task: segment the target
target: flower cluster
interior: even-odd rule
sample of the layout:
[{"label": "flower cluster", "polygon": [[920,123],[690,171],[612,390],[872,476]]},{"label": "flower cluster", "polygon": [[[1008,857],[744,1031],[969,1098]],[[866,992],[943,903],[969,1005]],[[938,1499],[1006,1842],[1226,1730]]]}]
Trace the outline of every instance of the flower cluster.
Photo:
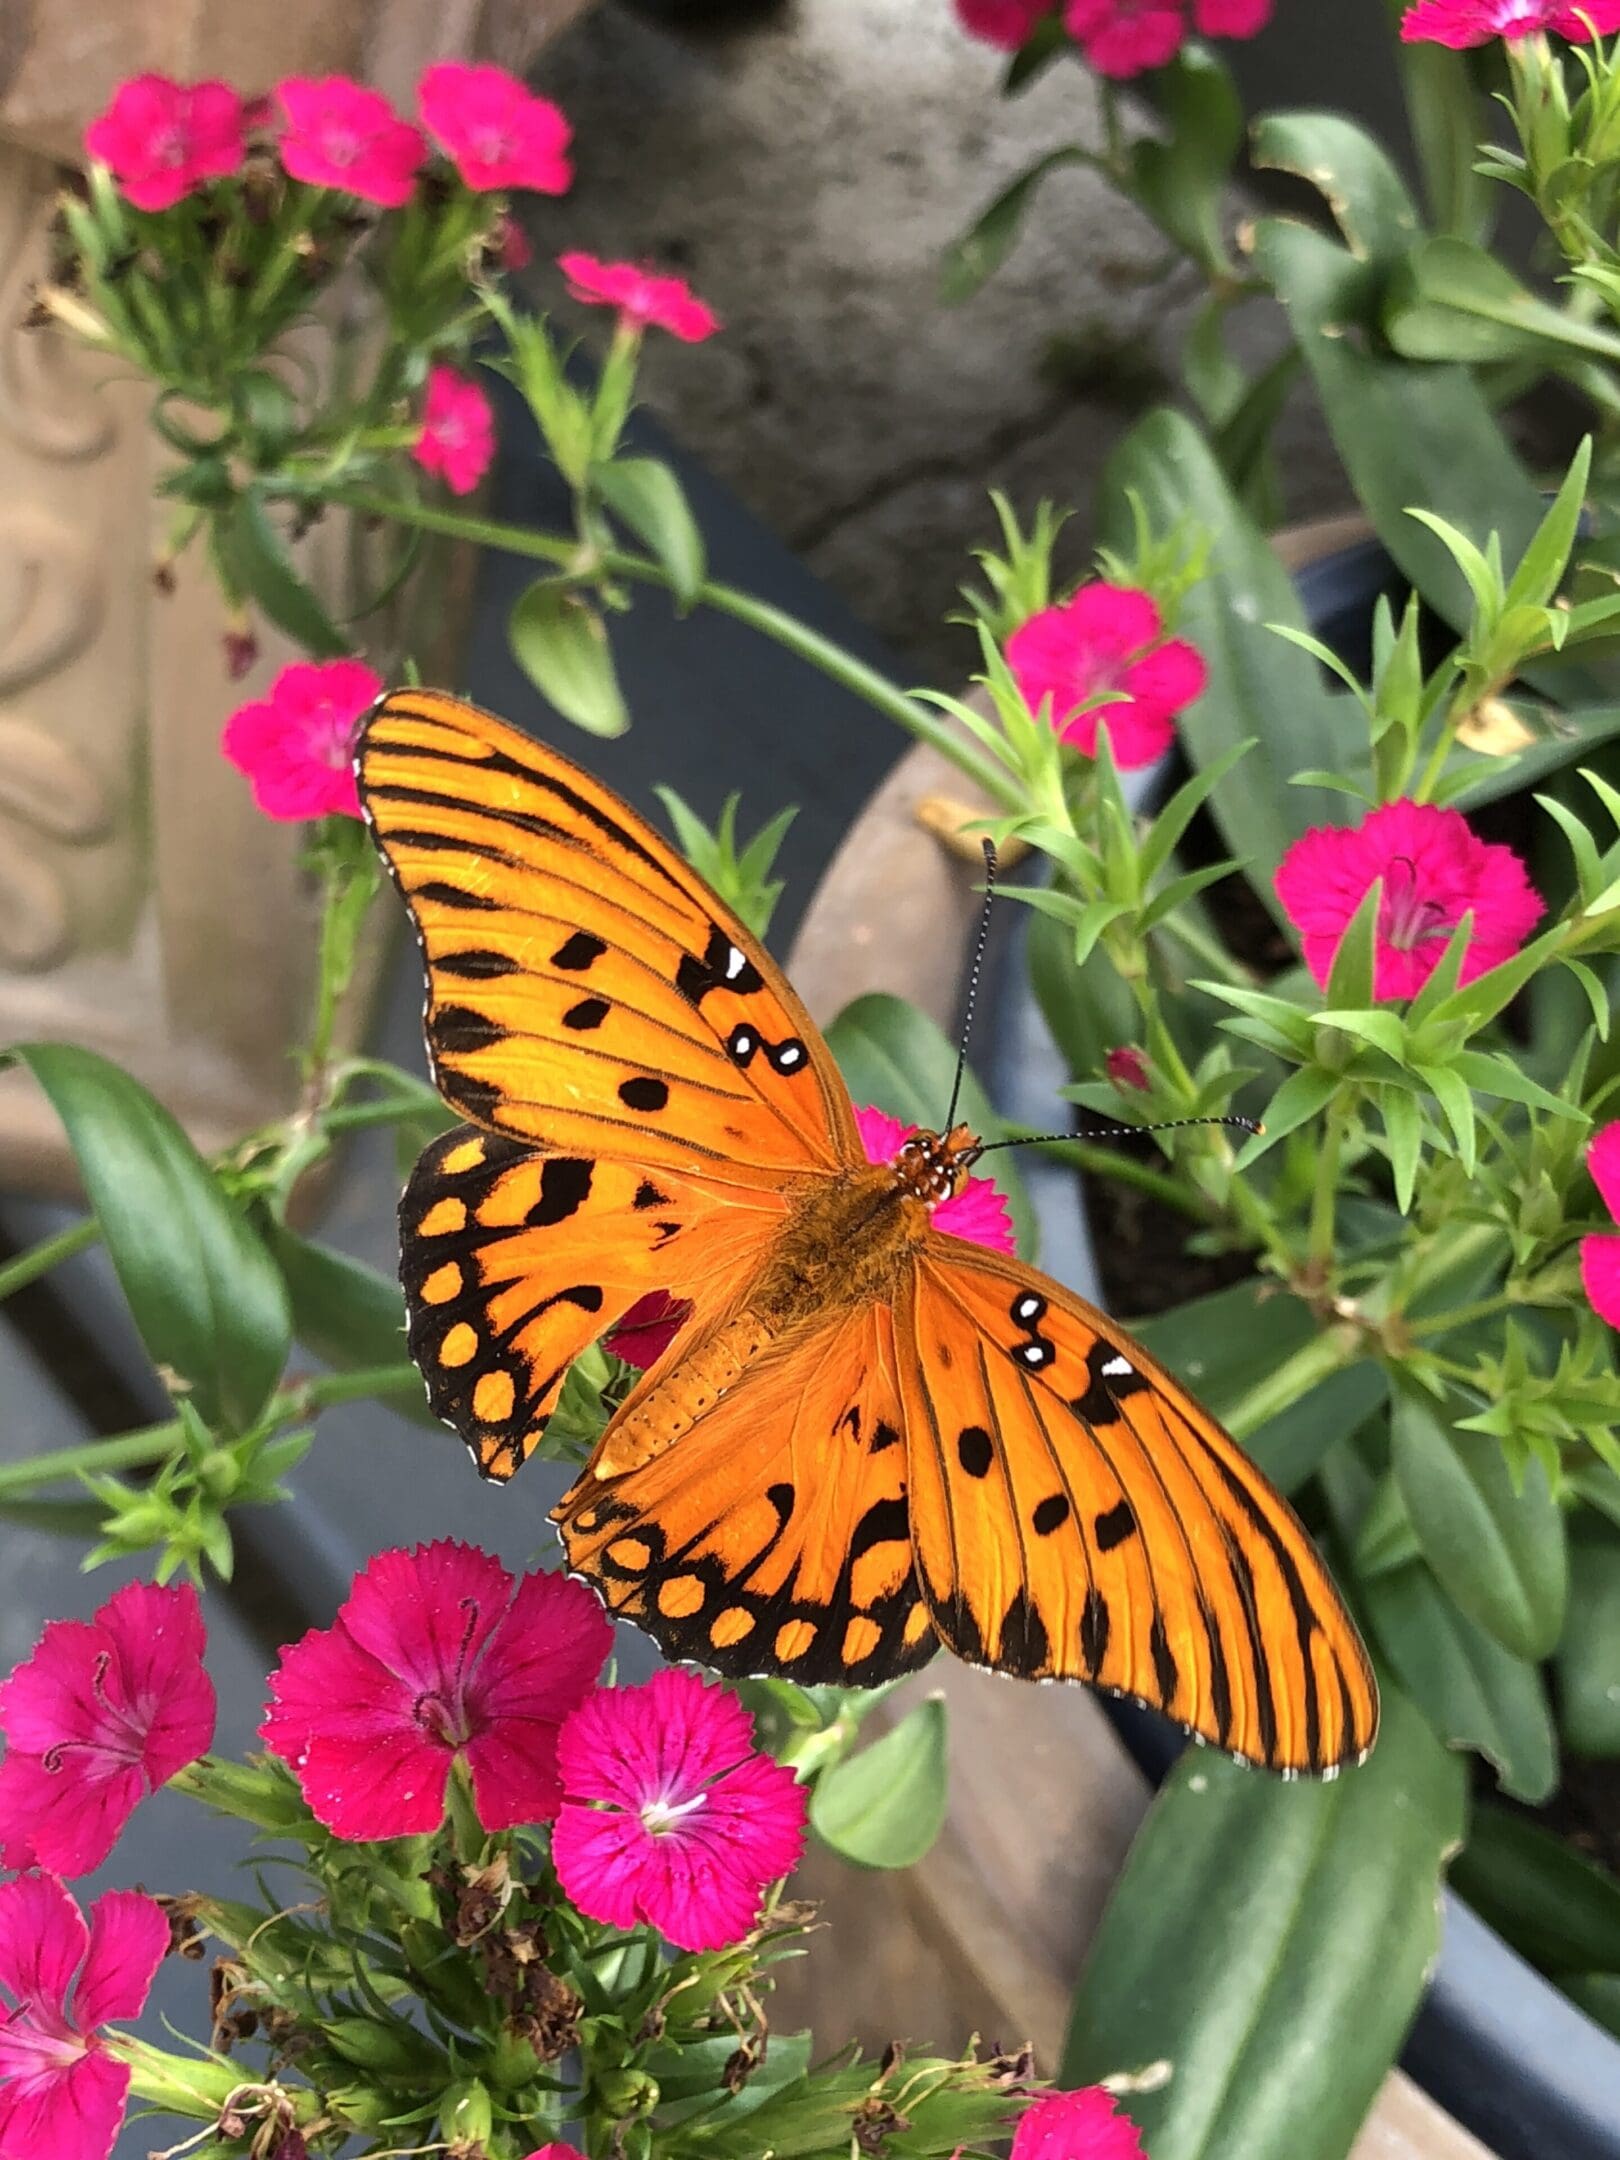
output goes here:
[{"label": "flower cluster", "polygon": [[442,61],[426,70],[418,86],[420,126],[401,116],[383,94],[341,75],[287,78],[253,105],[223,81],[183,84],[153,73],[127,80],[86,132],[87,153],[110,169],[126,199],[140,211],[157,212],[244,168],[254,139],[264,139],[289,177],[313,187],[333,189],[380,209],[400,208],[411,198],[436,149],[467,189],[477,193],[518,189],[556,195],[571,184],[570,128],[559,109],[500,67]]},{"label": "flower cluster", "polygon": [[1515,41],[1550,32],[1579,43],[1620,30],[1620,0],[1533,0],[1418,0],[1404,12],[1400,34],[1406,42],[1427,42],[1458,50],[1482,46],[1496,39]]},{"label": "flower cluster", "polygon": [[969,34],[1004,51],[1019,51],[1046,23],[1057,20],[1098,73],[1121,80],[1167,65],[1192,35],[1212,39],[1248,39],[1257,35],[1271,19],[1275,0],[1065,0],[1060,9],[1050,0],[956,0],[957,16]]}]

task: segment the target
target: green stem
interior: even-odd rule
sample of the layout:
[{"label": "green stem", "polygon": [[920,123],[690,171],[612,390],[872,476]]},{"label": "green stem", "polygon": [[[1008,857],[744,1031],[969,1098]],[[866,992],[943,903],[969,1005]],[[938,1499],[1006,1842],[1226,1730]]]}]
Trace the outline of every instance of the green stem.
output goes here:
[{"label": "green stem", "polygon": [[[919,700],[904,692],[880,673],[784,611],[735,588],[709,580],[698,589],[696,601],[753,628],[817,668],[918,739],[939,751],[1005,809],[1016,812],[1024,807],[1016,780]],[[406,523],[417,528],[565,568],[576,566],[579,542],[499,522],[400,501],[359,489],[336,487],[322,490],[322,500],[344,505],[362,515]],[[604,550],[597,566],[603,574],[670,589],[671,577],[658,562],[618,550]]]},{"label": "green stem", "polygon": [[1408,1331],[1415,1339],[1447,1333],[1521,1306],[1525,1301],[1517,1294],[1503,1292],[1439,1314],[1408,1322]]},{"label": "green stem", "polygon": [[1250,1438],[1264,1425],[1287,1410],[1336,1373],[1355,1362],[1362,1342],[1358,1329],[1340,1324],[1311,1339],[1247,1392],[1228,1410],[1224,1421],[1231,1434],[1241,1442]]},{"label": "green stem", "polygon": [[1230,985],[1251,988],[1259,981],[1254,972],[1228,952],[1218,938],[1208,933],[1196,922],[1181,914],[1166,918],[1155,926],[1154,934],[1172,938],[1220,980]]},{"label": "green stem", "polygon": [[[1043,1142],[1047,1155],[1074,1168],[1129,1185],[1202,1224],[1210,1222],[1212,1207],[1173,1178],[1108,1146],[1078,1139]],[[1027,1143],[1040,1137],[1032,1127],[1006,1123],[1002,1137]]]},{"label": "green stem", "polygon": [[[61,1482],[85,1473],[112,1472],[149,1466],[164,1461],[182,1441],[183,1431],[178,1419],[74,1447],[54,1450],[0,1466],[0,1499],[27,1492],[38,1486]],[[351,1401],[386,1397],[421,1387],[418,1369],[406,1360],[388,1364],[311,1377],[278,1392],[267,1407],[263,1423],[267,1430]]]},{"label": "green stem", "polygon": [[22,1253],[0,1267],[0,1299],[7,1297],[64,1261],[96,1244],[102,1236],[100,1224],[95,1217],[90,1217]]},{"label": "green stem", "polygon": [[1334,1097],[1327,1115],[1312,1201],[1307,1251],[1308,1261],[1325,1282],[1332,1268],[1336,1251],[1336,1212],[1340,1165],[1346,1125],[1345,1096]]}]

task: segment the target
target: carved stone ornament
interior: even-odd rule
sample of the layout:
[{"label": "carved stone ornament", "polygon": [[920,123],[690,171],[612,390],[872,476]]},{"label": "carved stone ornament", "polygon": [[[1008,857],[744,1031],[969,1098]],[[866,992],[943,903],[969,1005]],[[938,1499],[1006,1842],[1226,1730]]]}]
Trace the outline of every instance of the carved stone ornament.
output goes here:
[{"label": "carved stone ornament", "polygon": [[[40,277],[60,170],[120,80],[149,68],[190,79],[218,73],[250,91],[291,73],[353,72],[405,100],[423,64],[447,53],[489,58],[519,68],[590,0],[279,0],[275,9],[246,11],[227,0],[85,0],[71,8],[0,3],[0,1045],[49,1036],[89,1045],[128,1066],[180,1116],[203,1148],[219,1148],[290,1107],[297,1090],[288,1052],[308,1020],[315,926],[312,896],[298,867],[300,831],[266,822],[217,746],[229,710],[256,695],[296,652],[260,623],[261,657],[248,678],[229,683],[222,660],[222,605],[198,555],[182,558],[173,594],[159,594],[151,576],[161,523],[151,492],[164,453],[148,426],[145,386],[73,349],[55,330],[22,328],[29,287]],[[0,1074],[0,1187],[70,1192],[74,1169],[53,1114],[25,1076]],[[342,518],[328,518],[305,545],[304,570],[339,611],[355,536]],[[363,1022],[371,984],[362,979],[351,1001],[350,1040]],[[363,321],[335,334],[365,336]]]}]

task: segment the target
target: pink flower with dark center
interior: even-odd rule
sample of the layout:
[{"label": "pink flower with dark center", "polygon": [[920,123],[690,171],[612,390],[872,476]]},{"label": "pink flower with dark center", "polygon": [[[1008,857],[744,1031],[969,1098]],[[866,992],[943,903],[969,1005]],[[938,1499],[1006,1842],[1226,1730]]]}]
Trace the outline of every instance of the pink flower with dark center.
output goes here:
[{"label": "pink flower with dark center", "polygon": [[558,196],[567,191],[574,177],[568,154],[572,131],[563,113],[551,102],[532,93],[520,79],[499,66],[446,61],[430,66],[421,77],[418,95],[422,121],[435,142],[452,159],[465,185],[475,193],[520,188]]},{"label": "pink flower with dark center", "polygon": [[677,1947],[694,1952],[726,1948],[744,1939],[757,1923],[763,1890],[796,1866],[802,1852],[807,1795],[790,1772],[753,1748],[751,1721],[734,1695],[689,1671],[664,1669],[642,1687],[599,1689],[566,1721],[557,1748],[565,1798],[552,1833],[552,1854],[561,1885],[573,1904],[587,1916],[619,1929],[649,1923]]},{"label": "pink flower with dark center", "polygon": [[121,83],[108,108],[85,131],[87,154],[111,169],[125,198],[139,210],[156,212],[171,207],[208,179],[235,173],[243,164],[245,123],[243,102],[230,86],[216,79],[188,85],[149,72]]},{"label": "pink flower with dark center", "polygon": [[1012,2144],[1010,2160],[1147,2160],[1136,2124],[1117,2110],[1112,2096],[1101,2086],[1070,2092],[1048,2092],[1035,2101],[1021,2116]]},{"label": "pink flower with dark center", "polygon": [[1271,21],[1275,0],[1194,0],[1194,28],[1203,37],[1243,40],[1257,36]]},{"label": "pink flower with dark center", "polygon": [[1355,828],[1317,828],[1291,846],[1276,874],[1277,894],[1301,938],[1305,960],[1317,982],[1325,987],[1339,943],[1371,885],[1382,878],[1383,890],[1376,932],[1374,994],[1379,1000],[1412,997],[1429,979],[1463,916],[1472,913],[1473,927],[1459,982],[1467,984],[1515,954],[1545,910],[1519,857],[1508,847],[1479,840],[1460,812],[1401,800],[1376,809]]},{"label": "pink flower with dark center", "polygon": [[338,189],[386,209],[400,207],[412,196],[417,172],[429,153],[422,132],[401,118],[383,94],[345,77],[334,75],[321,78],[287,78],[274,91],[288,122],[278,144],[282,165],[290,176],[313,185]]},{"label": "pink flower with dark center", "polygon": [[1151,1085],[1144,1053],[1135,1046],[1125,1045],[1109,1049],[1105,1059],[1106,1076],[1116,1087],[1147,1091]]},{"label": "pink flower with dark center", "polygon": [[[1015,1238],[1006,1199],[992,1179],[970,1176],[962,1192],[930,1208],[933,1228],[991,1249],[1011,1253],[1015,1251]],[[868,1160],[877,1165],[895,1162],[905,1142],[920,1129],[915,1125],[907,1124],[872,1106],[856,1109],[856,1122]]]},{"label": "pink flower with dark center", "polygon": [[706,340],[722,327],[718,315],[695,295],[684,279],[630,263],[607,263],[583,253],[571,252],[558,258],[571,297],[582,304],[615,307],[621,327],[640,333],[649,327],[660,327],[682,341],[694,343]]},{"label": "pink flower with dark center", "polygon": [[611,1646],[611,1627],[597,1598],[585,1586],[554,1573],[531,1573],[516,1582],[498,1560],[476,1548],[446,1540],[376,1556],[356,1578],[331,1630],[314,1630],[281,1654],[260,1736],[294,1771],[315,1816],[341,1839],[364,1840],[433,1832],[441,1825],[451,1763],[465,1760],[480,1821],[489,1832],[549,1820],[559,1805],[557,1729],[587,1693]]},{"label": "pink flower with dark center", "polygon": [[1422,0],[1407,9],[1400,28],[1404,42],[1433,42],[1452,49],[1479,47],[1495,39],[1520,40],[1549,30],[1575,42],[1589,42],[1594,31],[1606,35],[1620,28],[1620,0],[1584,0],[1584,5],[1570,5],[1568,0]]},{"label": "pink flower with dark center", "polygon": [[1039,24],[1053,12],[1055,0],[955,0],[956,14],[964,30],[971,36],[1000,50],[1010,52],[1017,51],[1027,42]]},{"label": "pink flower with dark center", "polygon": [[[1620,1234],[1595,1233],[1581,1239],[1580,1264],[1586,1295],[1597,1314],[1612,1327],[1620,1328]],[[1620,1226],[1620,1121],[1607,1126],[1588,1144],[1587,1167],[1610,1215]]]},{"label": "pink flower with dark center", "polygon": [[7,1868],[42,1867],[57,1875],[81,1875],[105,1860],[139,1802],[210,1746],[216,1715],[215,1691],[201,1664],[206,1634],[195,1589],[134,1582],[119,1591],[88,1621],[49,1621],[32,1656],[0,1686],[0,1723],[8,1743],[0,1774],[0,1839]]},{"label": "pink flower with dark center", "polygon": [[1087,61],[1098,73],[1113,79],[1127,79],[1168,64],[1177,55],[1189,32],[1181,0],[1067,0],[1063,19],[1068,32],[1083,48]]},{"label": "pink flower with dark center", "polygon": [[442,477],[452,493],[462,496],[473,491],[485,475],[495,453],[494,412],[480,384],[439,363],[430,370],[420,432],[412,449],[413,458],[428,472]]},{"label": "pink flower with dark center", "polygon": [[[1006,658],[1026,703],[1037,713],[1050,701],[1050,720],[1063,739],[1088,756],[1096,755],[1099,728],[1106,726],[1115,762],[1123,770],[1152,764],[1172,746],[1175,716],[1204,693],[1208,673],[1200,653],[1185,641],[1166,637],[1160,610],[1148,593],[1099,581],[1082,586],[1067,602],[1045,609],[1022,624],[1006,642]],[[1110,703],[1091,703],[1109,693],[1118,693]]]},{"label": "pink flower with dark center", "polygon": [[318,663],[295,663],[281,670],[270,687],[268,698],[239,707],[228,719],[220,744],[226,758],[250,779],[257,808],[278,821],[299,821],[333,813],[359,817],[360,811],[352,764],[358,726],[385,688],[381,676],[358,660],[338,660]]},{"label": "pink flower with dark center", "polygon": [[667,1290],[657,1290],[638,1299],[604,1340],[606,1350],[643,1370],[649,1369],[669,1346],[691,1314],[691,1302],[673,1297]]},{"label": "pink flower with dark center", "polygon": [[98,2030],[111,2019],[128,2020],[139,2016],[170,1940],[169,1922],[155,1900],[133,1891],[108,1891],[92,1906],[88,1928],[75,1902],[58,1881],[33,1872],[0,1884],[0,2154],[19,2160],[108,2160],[122,2121],[131,2072],[104,2048]]}]

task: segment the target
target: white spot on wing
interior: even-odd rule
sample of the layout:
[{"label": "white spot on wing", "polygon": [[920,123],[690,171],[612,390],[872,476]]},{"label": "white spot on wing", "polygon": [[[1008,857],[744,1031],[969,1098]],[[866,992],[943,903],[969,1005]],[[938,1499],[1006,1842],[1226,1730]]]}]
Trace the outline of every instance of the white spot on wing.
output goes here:
[{"label": "white spot on wing", "polygon": [[1122,1356],[1117,1356],[1103,1365],[1102,1372],[1107,1377],[1125,1377],[1132,1376],[1134,1369],[1127,1359]]}]

